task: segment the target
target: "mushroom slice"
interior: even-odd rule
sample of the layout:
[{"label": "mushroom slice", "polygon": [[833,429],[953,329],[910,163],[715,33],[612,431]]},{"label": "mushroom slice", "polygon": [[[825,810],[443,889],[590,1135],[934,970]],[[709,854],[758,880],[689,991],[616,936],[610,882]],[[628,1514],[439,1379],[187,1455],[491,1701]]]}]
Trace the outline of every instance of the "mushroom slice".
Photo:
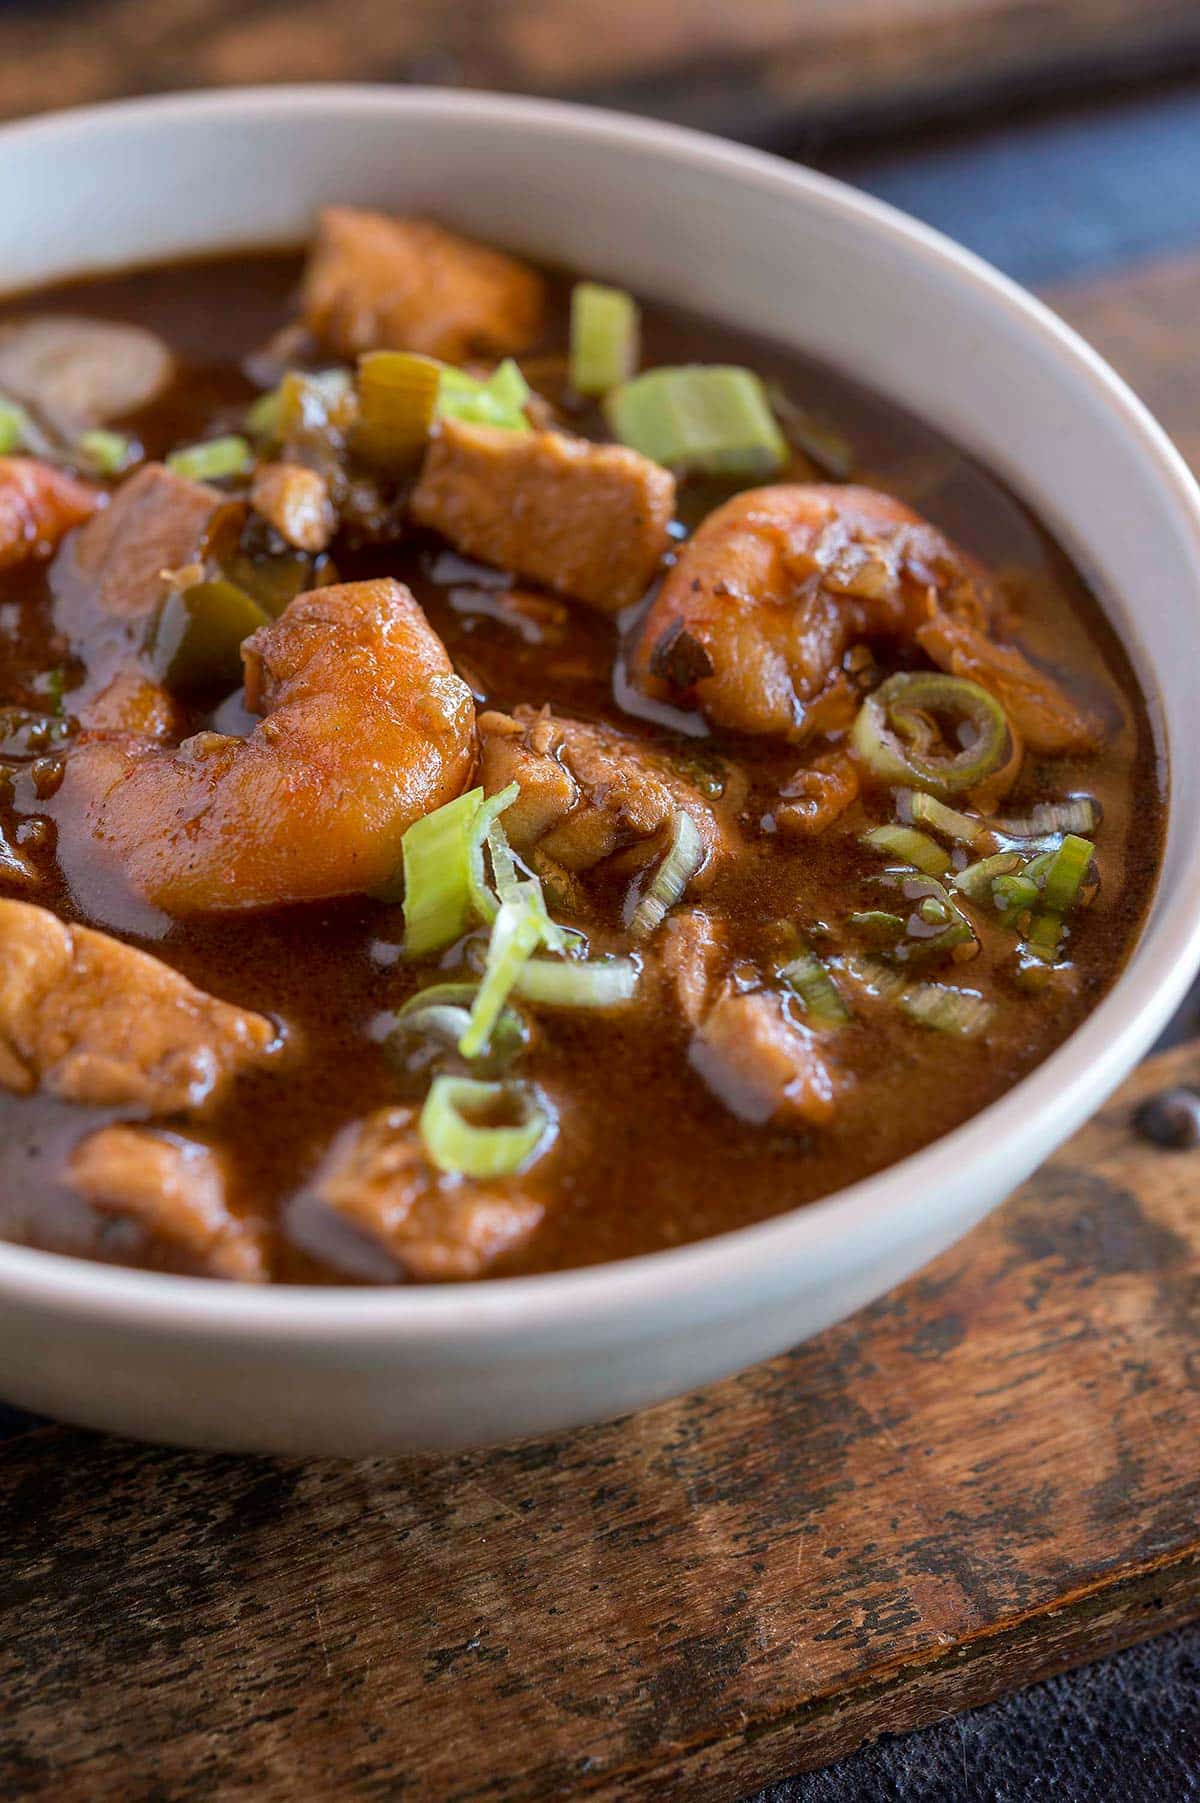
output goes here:
[{"label": "mushroom slice", "polygon": [[21,321],[0,328],[0,392],[30,408],[53,430],[71,439],[82,430],[136,412],[155,398],[169,382],[175,365],[171,353],[157,336],[137,326],[60,314]]}]

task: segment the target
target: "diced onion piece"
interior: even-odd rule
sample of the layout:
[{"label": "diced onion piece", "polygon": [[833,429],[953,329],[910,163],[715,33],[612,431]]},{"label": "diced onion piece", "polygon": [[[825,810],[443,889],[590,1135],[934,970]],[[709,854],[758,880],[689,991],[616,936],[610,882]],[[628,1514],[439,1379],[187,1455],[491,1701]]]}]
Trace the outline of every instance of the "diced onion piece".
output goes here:
[{"label": "diced onion piece", "polygon": [[417,463],[425,447],[437,408],[442,367],[435,359],[404,351],[376,350],[359,357],[357,374],[358,416],[353,435],[354,449],[368,462],[386,469],[400,470]]},{"label": "diced onion piece", "polygon": [[102,477],[110,478],[120,474],[137,460],[140,451],[136,441],[126,435],[101,428],[96,428],[82,433],[76,442],[75,449],[78,457],[90,471]]},{"label": "diced onion piece", "polygon": [[616,438],[649,458],[682,474],[763,478],[776,474],[788,461],[788,447],[772,413],[760,378],[751,370],[734,366],[693,365],[652,369],[613,389],[605,400],[605,414]]},{"label": "diced onion piece", "polygon": [[167,595],[151,615],[146,634],[146,658],[155,676],[167,687],[183,695],[233,688],[242,676],[241,646],[247,637],[269,622],[270,615],[249,595],[226,577],[201,581]]},{"label": "diced onion piece", "polygon": [[248,441],[240,435],[229,434],[171,453],[166,460],[168,467],[177,475],[198,481],[218,480],[247,474],[253,468],[254,456]]},{"label": "diced onion piece", "polygon": [[952,886],[976,902],[985,902],[993,899],[996,880],[1018,871],[1021,861],[1019,855],[1010,851],[985,857],[969,865],[951,878]]},{"label": "diced onion piece", "polygon": [[1095,801],[1089,796],[1076,796],[1060,802],[1036,803],[1027,818],[996,819],[992,824],[994,830],[1011,838],[1035,838],[1054,833],[1063,833],[1088,835],[1094,832],[1099,823],[1099,810]]},{"label": "diced onion piece", "polygon": [[948,853],[926,834],[912,827],[885,824],[870,830],[862,835],[861,843],[913,867],[932,877],[941,877],[951,870],[952,862]]},{"label": "diced onion piece", "polygon": [[471,922],[473,897],[471,859],[472,833],[483,798],[482,788],[474,788],[413,823],[403,835],[402,848],[404,887],[405,955],[410,958],[425,957],[462,937]]},{"label": "diced onion piece", "polygon": [[[961,793],[974,787],[1003,764],[1010,737],[1007,719],[998,701],[979,685],[969,680],[936,672],[899,672],[888,679],[862,704],[850,735],[855,753],[877,779],[944,795]],[[957,751],[939,754],[921,743],[923,717],[950,718],[956,730],[943,734],[947,747],[955,742],[963,725],[972,731],[971,743]]]},{"label": "diced onion piece", "polygon": [[[555,1131],[555,1117],[545,1097],[535,1085],[525,1082],[488,1082],[442,1074],[435,1077],[418,1120],[423,1147],[431,1162],[443,1173],[482,1180],[515,1175],[526,1167]],[[512,1124],[484,1124],[488,1115],[515,1114]]]},{"label": "diced onion piece", "polygon": [[900,791],[899,808],[900,817],[903,822],[927,828],[960,843],[970,845],[987,830],[987,823],[977,816],[972,816],[950,807],[933,795],[921,790],[904,790]]},{"label": "diced onion piece", "polygon": [[838,1025],[850,1020],[849,1012],[829,971],[822,961],[811,952],[807,950],[781,968],[779,975],[803,1005],[806,1013],[821,1025]]},{"label": "diced onion piece", "polygon": [[513,431],[529,431],[529,423],[523,412],[531,392],[516,362],[506,358],[486,380],[473,377],[466,372],[448,365],[441,365],[436,409],[439,416],[457,419],[466,423],[489,425]]},{"label": "diced onion piece", "polygon": [[601,396],[633,376],[637,365],[641,316],[635,300],[625,291],[590,282],[578,282],[571,293],[569,375],[570,385],[582,396]]},{"label": "diced onion piece", "polygon": [[974,1036],[987,1027],[992,1011],[991,1005],[978,993],[931,983],[920,983],[906,990],[899,996],[899,1004],[903,1012],[916,1021],[935,1030],[963,1037]]},{"label": "diced onion piece", "polygon": [[629,929],[634,938],[647,938],[657,930],[669,911],[679,900],[703,862],[704,848],[699,831],[687,810],[678,809],[675,816],[669,847],[648,888],[635,907],[629,922]]},{"label": "diced onion piece", "polygon": [[522,968],[544,939],[543,927],[547,918],[539,884],[520,884],[515,897],[501,903],[492,926],[483,976],[473,1004],[469,1023],[459,1042],[459,1052],[465,1058],[475,1057],[487,1048],[491,1032]]},{"label": "diced onion piece", "polygon": [[1043,888],[1043,899],[1048,910],[1060,914],[1068,912],[1076,903],[1092,862],[1094,847],[1090,841],[1073,834],[1066,834],[1046,871]]},{"label": "diced onion piece", "polygon": [[629,958],[577,961],[532,957],[518,970],[511,992],[526,1001],[549,1006],[569,1008],[587,1007],[604,1008],[620,1005],[631,999],[637,987],[639,972],[637,964]]}]

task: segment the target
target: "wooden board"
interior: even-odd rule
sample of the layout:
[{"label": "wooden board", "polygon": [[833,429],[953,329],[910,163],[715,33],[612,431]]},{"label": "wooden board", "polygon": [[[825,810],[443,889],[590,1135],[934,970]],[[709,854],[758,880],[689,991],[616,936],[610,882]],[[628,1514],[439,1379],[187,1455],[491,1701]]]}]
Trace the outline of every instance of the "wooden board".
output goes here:
[{"label": "wooden board", "polygon": [[[1178,1081],[1200,1082],[1200,1045],[1154,1058],[1080,1136],[971,1237],[910,1284],[822,1338],[725,1384],[623,1423],[484,1455],[344,1465],[182,1455],[51,1428],[0,1447],[0,1797],[90,1803],[97,1798],[417,1799],[734,1798],[775,1777],[829,1763],[871,1735],[915,1727],[1200,1614],[1200,1156],[1156,1151],[1130,1132],[1137,1099]],[[1200,259],[1057,297],[1180,427],[1200,417],[1194,326]]]},{"label": "wooden board", "polygon": [[0,117],[126,94],[215,84],[346,79],[449,82],[457,85],[624,100],[642,109],[763,138],[803,123],[852,126],[1002,94],[1051,88],[1101,74],[1178,67],[1181,57],[1200,54],[1200,17],[1192,0],[736,0],[458,0],[167,0],[12,0],[0,13]]}]

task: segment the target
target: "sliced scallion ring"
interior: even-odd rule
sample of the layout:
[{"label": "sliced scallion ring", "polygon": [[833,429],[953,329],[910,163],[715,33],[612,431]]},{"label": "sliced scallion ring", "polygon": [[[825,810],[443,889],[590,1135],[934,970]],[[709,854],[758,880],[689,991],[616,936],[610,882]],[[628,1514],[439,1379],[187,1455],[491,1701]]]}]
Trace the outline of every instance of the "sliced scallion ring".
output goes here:
[{"label": "sliced scallion ring", "polygon": [[733,366],[689,366],[653,368],[612,390],[605,400],[606,417],[616,439],[653,460],[682,473],[715,476],[770,477],[788,462],[788,447],[770,407],[760,378],[749,369]]},{"label": "sliced scallion ring", "polygon": [[482,788],[474,788],[418,820],[404,834],[401,847],[404,881],[405,953],[408,958],[424,957],[454,942],[466,932],[472,917],[472,833],[483,799]]},{"label": "sliced scallion ring", "polygon": [[547,919],[540,888],[536,883],[519,884],[517,895],[501,903],[492,926],[483,976],[473,1004],[468,1024],[459,1042],[458,1050],[464,1058],[476,1057],[488,1047],[491,1033],[518,975],[532,954],[544,940],[544,925]]},{"label": "sliced scallion ring", "polygon": [[592,282],[578,282],[571,290],[569,376],[571,386],[581,396],[601,396],[632,377],[637,367],[640,320],[638,305],[627,292]]},{"label": "sliced scallion ring", "polygon": [[970,845],[987,830],[985,820],[949,807],[935,796],[924,790],[900,790],[898,813],[903,823],[926,828],[959,843]]},{"label": "sliced scallion ring", "polygon": [[519,969],[510,992],[531,1003],[568,1008],[617,1006],[631,999],[637,987],[639,972],[637,964],[630,957],[579,961],[532,957]]},{"label": "sliced scallion ring", "polygon": [[1066,834],[1046,870],[1043,887],[1043,899],[1047,910],[1062,915],[1074,906],[1085,883],[1094,853],[1094,847],[1090,841],[1073,834]]},{"label": "sliced scallion ring", "polygon": [[874,850],[879,851],[932,877],[941,877],[951,871],[952,863],[949,854],[928,835],[912,827],[886,824],[870,830],[862,835],[861,843]]},{"label": "sliced scallion ring", "polygon": [[[981,686],[966,679],[935,672],[899,672],[884,682],[862,705],[852,729],[852,745],[858,757],[879,781],[927,790],[937,795],[961,794],[980,783],[1003,764],[1010,738],[1007,719],[999,703]],[[924,729],[929,719],[954,725],[942,735],[948,749],[966,728],[971,734],[970,743],[955,751],[937,752],[927,740],[931,735]]]},{"label": "sliced scallion ring", "polygon": [[951,878],[952,886],[976,902],[986,902],[993,898],[993,887],[997,880],[1018,871],[1021,861],[1017,853],[1005,852],[985,857],[967,866]]},{"label": "sliced scallion ring", "polygon": [[675,816],[668,850],[646,891],[637,903],[629,920],[629,929],[634,938],[647,938],[659,927],[669,911],[679,900],[703,862],[705,848],[699,831],[687,810],[678,809]]},{"label": "sliced scallion ring", "polygon": [[544,1094],[534,1085],[523,1081],[487,1082],[442,1074],[435,1078],[419,1117],[419,1130],[427,1157],[442,1173],[482,1180],[515,1175],[526,1167],[557,1129],[554,1114]]},{"label": "sliced scallion ring", "polygon": [[938,1031],[962,1037],[972,1037],[986,1028],[993,1012],[991,1006],[979,993],[931,983],[919,983],[904,991],[899,998],[899,1006],[910,1018]]},{"label": "sliced scallion ring", "polygon": [[229,434],[170,453],[166,460],[167,466],[177,475],[201,482],[237,477],[247,474],[253,467],[254,457],[248,441],[240,435]]},{"label": "sliced scallion ring", "polygon": [[[444,1049],[456,1051],[470,1020],[470,1011],[477,993],[477,984],[462,982],[433,984],[417,992],[396,1012],[385,1042],[398,1062],[423,1041]],[[488,1067],[500,1072],[526,1049],[530,1040],[530,1027],[519,1011],[505,1004],[491,1030],[487,1055]]]},{"label": "sliced scallion ring", "polygon": [[[483,853],[485,843],[491,856],[494,880],[501,900],[510,898],[515,881],[512,860],[507,840],[499,823],[499,817],[520,795],[519,785],[514,782],[494,795],[480,801],[470,831],[468,847],[468,884],[472,906],[481,921],[488,925],[494,920],[498,905],[496,895],[486,878]],[[511,872],[514,880],[508,881]]]},{"label": "sliced scallion ring", "polygon": [[849,1011],[827,967],[815,954],[806,950],[781,968],[779,976],[801,1003],[807,1015],[820,1025],[841,1025],[850,1019]]}]

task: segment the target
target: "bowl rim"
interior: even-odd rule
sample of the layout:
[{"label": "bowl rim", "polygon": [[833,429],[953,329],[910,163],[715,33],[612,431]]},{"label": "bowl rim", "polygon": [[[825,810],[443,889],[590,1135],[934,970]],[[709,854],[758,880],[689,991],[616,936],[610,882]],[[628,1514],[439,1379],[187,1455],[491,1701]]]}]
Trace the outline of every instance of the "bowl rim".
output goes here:
[{"label": "bowl rim", "polygon": [[[873,1226],[903,1209],[921,1208],[931,1222],[947,1185],[960,1188],[965,1170],[983,1168],[1001,1139],[1036,1140],[1038,1126],[1057,1112],[1081,1119],[1103,1100],[1179,1004],[1200,959],[1200,818],[1174,890],[1151,901],[1152,911],[1111,990],[1061,1046],[994,1103],[933,1143],[865,1179],[770,1219],[679,1247],[578,1269],[426,1286],[251,1285],[108,1265],[69,1254],[0,1242],[0,1296],[8,1302],[149,1333],[161,1332],[342,1346],[475,1345],[493,1338],[526,1339],[543,1332],[584,1333],[622,1324],[638,1308],[656,1311],[726,1292],[725,1312],[734,1313],[751,1277],[791,1272],[833,1239],[865,1244]],[[1039,300],[971,252],[884,202],[801,165],[701,132],[607,109],[476,90],[329,83],[199,90],[62,110],[0,126],[0,147],[122,130],[131,116],[169,129],[189,121],[336,113],[469,114],[546,134],[635,147],[653,159],[707,165],[762,189],[804,196],[807,203],[916,250],[954,281],[985,289],[1122,419],[1163,489],[1170,491],[1193,539],[1195,567],[1200,572],[1200,490],[1178,451],[1141,401],[1089,345]],[[1168,793],[1167,829],[1177,824]]]}]

